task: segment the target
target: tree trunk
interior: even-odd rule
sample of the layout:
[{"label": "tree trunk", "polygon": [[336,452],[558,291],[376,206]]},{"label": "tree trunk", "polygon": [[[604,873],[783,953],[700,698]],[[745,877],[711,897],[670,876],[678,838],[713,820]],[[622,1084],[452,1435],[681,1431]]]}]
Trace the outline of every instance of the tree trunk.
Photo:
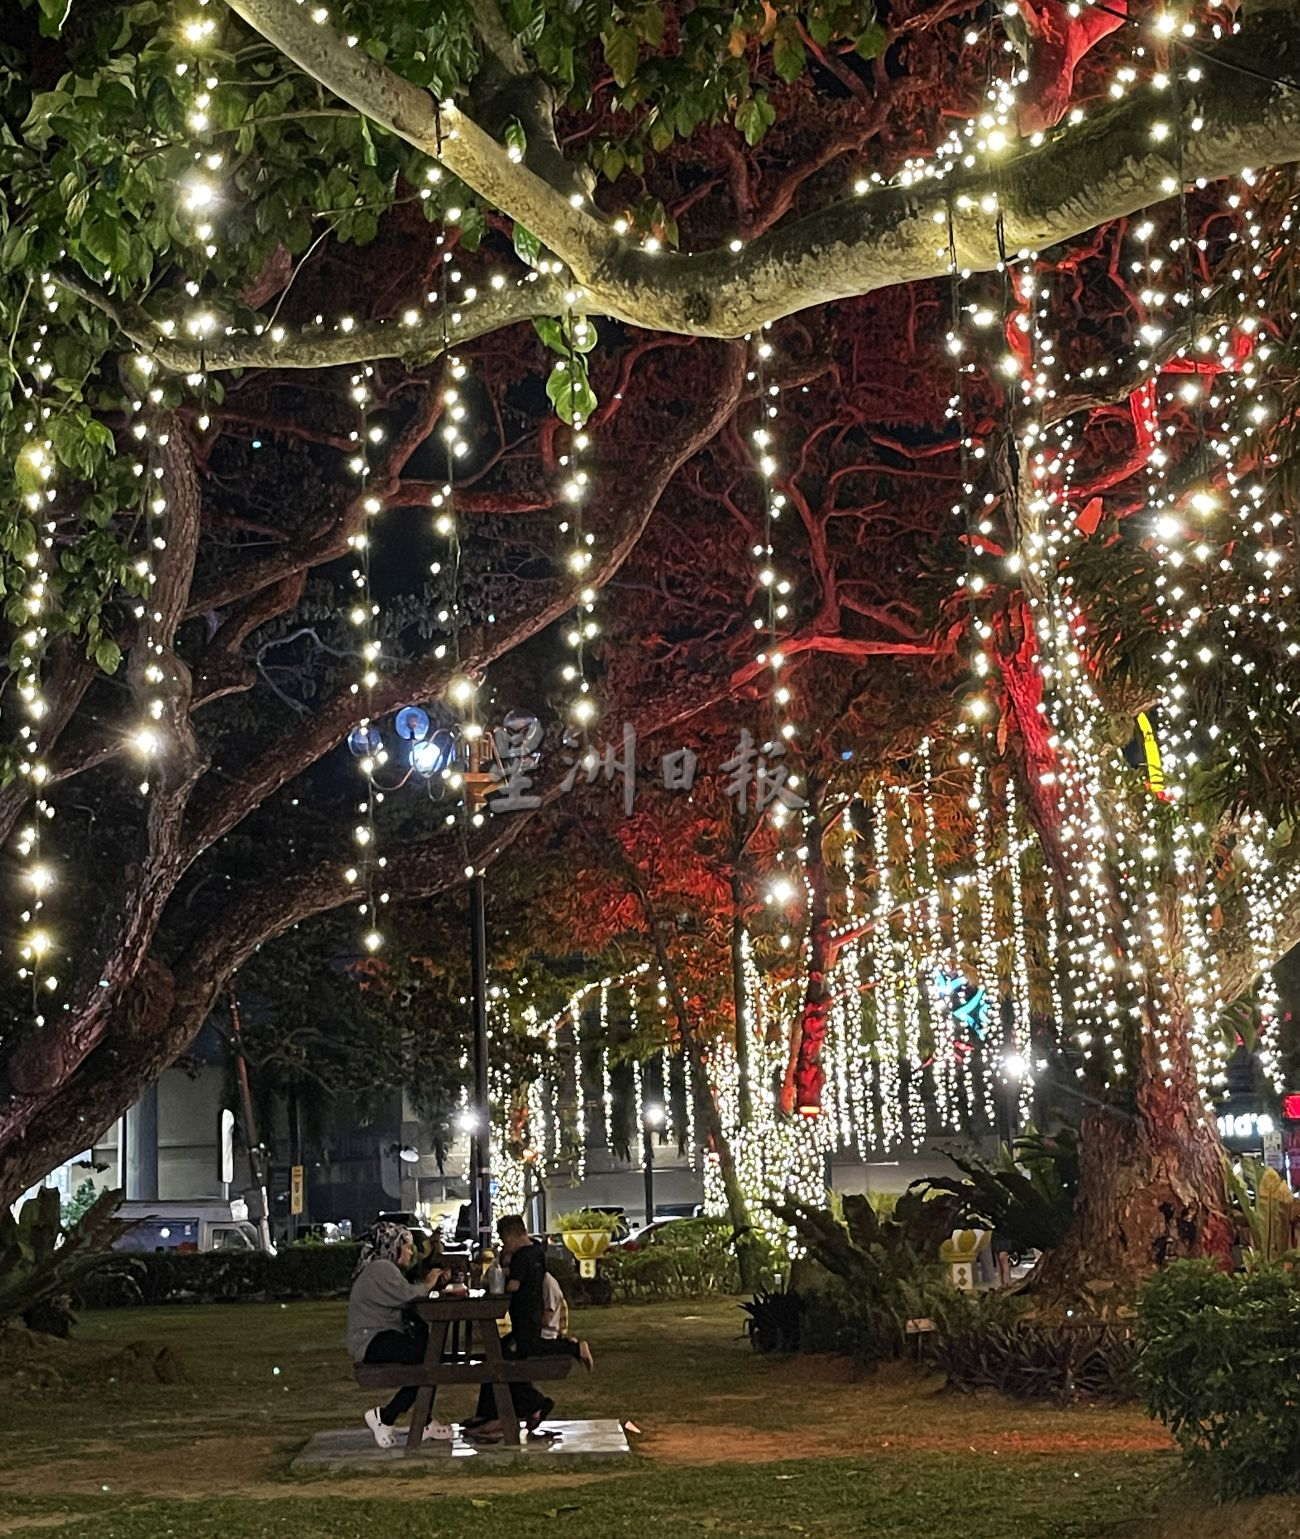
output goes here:
[{"label": "tree trunk", "polygon": [[1206,1257],[1228,1264],[1233,1235],[1224,1178],[1222,1145],[1199,1094],[1179,981],[1174,982],[1167,997],[1177,1007],[1160,1015],[1148,1009],[1135,1054],[1136,1084],[1129,1106],[1101,1105],[1085,1114],[1080,1128],[1080,1181],[1074,1222],[1064,1244],[1045,1256],[1031,1282],[1031,1290],[1047,1310],[1079,1306],[1103,1315],[1131,1306],[1142,1283],[1154,1270],[1177,1258]]},{"label": "tree trunk", "polygon": [[[1159,894],[1160,947],[1151,939],[1150,914],[1137,908],[1147,895],[1135,896],[1112,863],[1102,874],[1110,900],[1108,947],[1119,963],[1131,958],[1135,936],[1149,937],[1139,945],[1144,990],[1130,999],[1138,1018],[1121,1011],[1125,1073],[1117,1083],[1092,1085],[1098,1099],[1080,1120],[1080,1176],[1074,1221],[1063,1244],[1043,1257],[1029,1288],[1048,1313],[1071,1308],[1102,1315],[1130,1307],[1143,1281],[1157,1268],[1181,1256],[1228,1260],[1232,1238],[1219,1137],[1201,1099],[1191,1042],[1192,1018],[1187,1006],[1179,900],[1186,883],[1168,858],[1147,880]],[[1067,892],[1074,877],[1062,841],[1058,791],[1061,756],[1044,726],[1042,673],[1027,609],[1002,635],[999,660],[1008,705],[1017,727],[1018,780],[1025,805],[1059,892]],[[1095,808],[1108,823],[1119,816],[1110,793]]]},{"label": "tree trunk", "polygon": [[828,1030],[832,996],[830,981],[835,961],[824,850],[825,829],[822,818],[826,789],[825,781],[810,774],[808,781],[810,824],[806,832],[808,854],[803,867],[809,894],[809,949],[805,995],[797,1021],[782,1097],[782,1112],[816,1118],[823,1113],[823,1094],[826,1076],[822,1059]]},{"label": "tree trunk", "polygon": [[0,1149],[0,1206],[12,1203],[62,1161],[88,1149],[199,1032],[205,1009],[176,998],[171,972],[151,960],[141,970],[132,988],[125,992],[112,1019],[110,1032],[77,1066],[53,1096]]},{"label": "tree trunk", "polygon": [[628,880],[640,900],[656,955],[671,999],[684,1049],[692,1069],[695,1084],[704,1090],[697,1103],[706,1132],[716,1154],[727,1203],[729,1221],[735,1231],[742,1289],[751,1290],[758,1285],[761,1259],[743,1190],[740,1183],[730,1142],[726,1135],[709,1071],[707,1055],[691,1020],[656,911],[645,888],[632,868],[626,866]]},{"label": "tree trunk", "polygon": [[746,933],[744,913],[744,889],[741,871],[738,865],[733,870],[731,879],[732,913],[730,945],[733,1003],[735,1022],[735,1048],[739,1086],[738,1111],[741,1126],[748,1127],[753,1119],[750,1052],[751,1023],[748,1019],[744,958],[744,942]]}]

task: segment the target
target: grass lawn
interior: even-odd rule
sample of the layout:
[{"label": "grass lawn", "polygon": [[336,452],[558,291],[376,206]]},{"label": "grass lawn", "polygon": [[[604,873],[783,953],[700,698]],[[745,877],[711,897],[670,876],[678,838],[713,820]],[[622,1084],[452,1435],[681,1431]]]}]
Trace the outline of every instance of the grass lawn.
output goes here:
[{"label": "grass lawn", "polygon": [[[433,1458],[357,1475],[292,1476],[288,1463],[314,1430],[358,1424],[366,1401],[353,1384],[341,1342],[344,1306],[334,1302],[110,1311],[86,1316],[77,1338],[107,1347],[139,1340],[176,1349],[186,1378],[174,1385],[94,1382],[83,1392],[0,1401],[0,1531],[90,1539],[374,1539],[413,1524],[436,1533],[508,1525],[515,1539],[558,1533],[789,1536],[869,1535],[889,1539],[950,1533],[972,1539],[1076,1539],[1197,1533],[1195,1521],[1168,1528],[1171,1508],[1185,1501],[1167,1440],[1136,1408],[1060,1412],[991,1398],[969,1399],[942,1394],[935,1380],[903,1367],[863,1380],[839,1359],[759,1359],[738,1335],[741,1317],[732,1300],[587,1311],[574,1323],[593,1340],[598,1370],[557,1385],[562,1415],[616,1417],[636,1423],[635,1457],[623,1464],[563,1468],[466,1467]],[[1212,1514],[1214,1533],[1261,1539],[1300,1534],[1300,1527],[1244,1527],[1221,1510]],[[440,1403],[445,1417],[468,1415],[473,1391],[460,1389]]]}]

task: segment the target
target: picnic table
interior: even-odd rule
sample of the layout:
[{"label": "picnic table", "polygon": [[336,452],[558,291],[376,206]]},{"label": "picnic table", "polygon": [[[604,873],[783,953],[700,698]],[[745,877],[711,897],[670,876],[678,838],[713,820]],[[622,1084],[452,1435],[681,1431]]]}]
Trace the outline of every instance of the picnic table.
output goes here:
[{"label": "picnic table", "polygon": [[[406,1451],[419,1450],[436,1386],[491,1384],[505,1444],[519,1446],[519,1426],[508,1386],[512,1383],[561,1379],[571,1371],[573,1358],[506,1359],[502,1351],[498,1323],[508,1313],[508,1297],[472,1293],[458,1296],[436,1295],[414,1302],[411,1310],[429,1326],[426,1353],[423,1364],[356,1364],[354,1369],[356,1380],[362,1388],[391,1391],[408,1385],[420,1388],[411,1413]],[[435,1446],[449,1453],[451,1444],[441,1443]]]}]

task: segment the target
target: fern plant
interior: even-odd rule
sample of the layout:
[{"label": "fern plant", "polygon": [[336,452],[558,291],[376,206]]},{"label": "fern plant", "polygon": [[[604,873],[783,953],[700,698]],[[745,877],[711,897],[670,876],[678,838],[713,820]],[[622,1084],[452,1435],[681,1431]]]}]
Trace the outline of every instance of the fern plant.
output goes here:
[{"label": "fern plant", "polygon": [[[900,1197],[890,1218],[879,1215],[865,1196],[829,1193],[825,1209],[797,1200],[768,1204],[773,1212],[794,1230],[809,1256],[830,1276],[824,1290],[836,1340],[831,1343],[871,1362],[899,1356],[905,1343],[907,1321],[918,1318],[945,1320],[964,1305],[937,1259],[940,1244],[954,1229],[957,1203],[943,1194],[930,1199],[911,1189]],[[817,1314],[817,1288],[806,1288],[808,1314]]]},{"label": "fern plant", "polygon": [[923,1192],[943,1193],[955,1200],[960,1224],[996,1229],[1016,1252],[1053,1249],[1062,1241],[1073,1219],[1079,1177],[1078,1134],[1067,1128],[1048,1138],[1030,1126],[1008,1146],[1004,1144],[994,1165],[977,1158],[952,1157],[965,1178],[928,1178],[915,1186]]}]

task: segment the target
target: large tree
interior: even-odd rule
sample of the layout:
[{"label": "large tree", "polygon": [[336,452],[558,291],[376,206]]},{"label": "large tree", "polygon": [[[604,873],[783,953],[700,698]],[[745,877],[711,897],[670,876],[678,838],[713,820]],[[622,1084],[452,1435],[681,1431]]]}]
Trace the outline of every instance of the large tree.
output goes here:
[{"label": "large tree", "polygon": [[[1241,992],[1300,932],[1286,824],[1292,743],[1274,707],[1293,694],[1284,634],[1257,622],[1256,540],[1224,540],[1224,580],[1201,581],[1191,615],[1164,537],[1121,515],[1175,500],[1181,473],[1215,489],[1275,467],[1286,445],[1247,443],[1205,467],[1165,445],[1205,437],[1203,420],[1142,398],[1126,436],[1112,409],[1195,343],[1222,291],[1241,290],[1227,237],[1238,207],[1175,200],[1161,217],[1182,255],[1180,325],[1155,326],[1162,279],[1131,279],[1122,221],[1188,188],[1300,158],[1300,105],[1282,67],[1300,45],[1297,6],[1260,0],[1235,35],[1181,39],[1153,13],[1114,27],[1046,0],[1017,8],[1006,41],[1027,60],[1018,109],[985,97],[1004,57],[1000,22],[986,31],[964,4],[560,7],[538,3],[319,7],[265,0],[163,16],[153,3],[92,11],[43,3],[0,59],[8,121],[3,269],[7,356],[5,573],[21,725],[0,807],[6,834],[37,804],[45,848],[57,850],[77,804],[92,806],[91,866],[108,898],[102,920],[52,891],[41,900],[66,965],[6,1034],[0,1194],[10,1195],[88,1139],[190,1038],[223,982],[257,946],[303,917],[356,900],[345,866],[295,825],[298,808],[330,797],[329,759],[361,713],[352,678],[300,696],[266,673],[266,644],[348,651],[329,621],[374,500],[394,511],[438,496],[448,465],[427,443],[449,411],[445,361],[462,350],[483,379],[491,432],[471,447],[461,485],[462,592],[391,585],[411,602],[364,707],[375,718],[515,656],[546,667],[546,629],[623,568],[672,480],[736,413],[755,415],[768,384],[816,380],[844,349],[890,382],[875,423],[837,422],[825,499],[801,505],[798,555],[814,572],[781,622],[784,654],[910,655],[934,650],[900,610],[922,554],[903,548],[894,590],[846,528],[833,491],[874,473],[887,491],[876,532],[886,531],[913,477],[935,515],[959,499],[978,654],[999,682],[979,703],[1000,722],[982,747],[1016,774],[1073,927],[1080,1019],[1119,1022],[1091,1064],[1102,1100],[1079,1245],[1086,1267],[1120,1273],[1224,1241],[1217,1150],[1194,1086],[1194,1016]],[[575,583],[542,533],[570,442],[540,406],[539,357],[507,329],[532,318],[554,352],[549,393],[569,422],[597,398],[593,563]],[[1234,726],[1193,759],[1176,728],[1169,775],[1187,795],[1164,812],[1113,763],[1136,710],[1157,700],[1179,712],[1190,690],[1217,701]],[[424,827],[386,858],[391,900],[444,890],[521,837],[526,818],[471,829],[467,848]],[[688,677],[635,704],[642,730],[659,728],[760,677],[736,615]],[[953,382],[943,336],[965,296],[971,317],[1003,316],[1011,361],[987,347],[957,382],[962,460],[942,408]],[[1073,494],[1034,495],[1063,429],[1118,538],[1087,541]],[[1282,174],[1253,267],[1264,317],[1281,315],[1290,259]],[[338,462],[357,452],[349,376],[372,364],[371,406],[385,433],[360,492]],[[1181,935],[1212,920],[1215,980],[1193,1009]],[[762,375],[746,365],[745,333],[813,307]],[[257,840],[268,880],[231,892],[224,845]],[[1251,660],[1168,684],[1170,648]],[[165,514],[140,496],[134,428],[167,495]],[[1015,282],[1049,271],[1054,311],[1023,305]],[[151,754],[143,803],[119,764],[140,747]],[[1275,862],[1268,895],[1244,880],[1251,852]],[[936,161],[949,117],[970,114],[973,130]],[[1057,341],[1070,379],[1034,388]],[[594,319],[607,334],[590,369],[582,357]],[[1089,992],[1096,964],[1122,984]],[[464,621],[448,648],[447,605]]]}]

